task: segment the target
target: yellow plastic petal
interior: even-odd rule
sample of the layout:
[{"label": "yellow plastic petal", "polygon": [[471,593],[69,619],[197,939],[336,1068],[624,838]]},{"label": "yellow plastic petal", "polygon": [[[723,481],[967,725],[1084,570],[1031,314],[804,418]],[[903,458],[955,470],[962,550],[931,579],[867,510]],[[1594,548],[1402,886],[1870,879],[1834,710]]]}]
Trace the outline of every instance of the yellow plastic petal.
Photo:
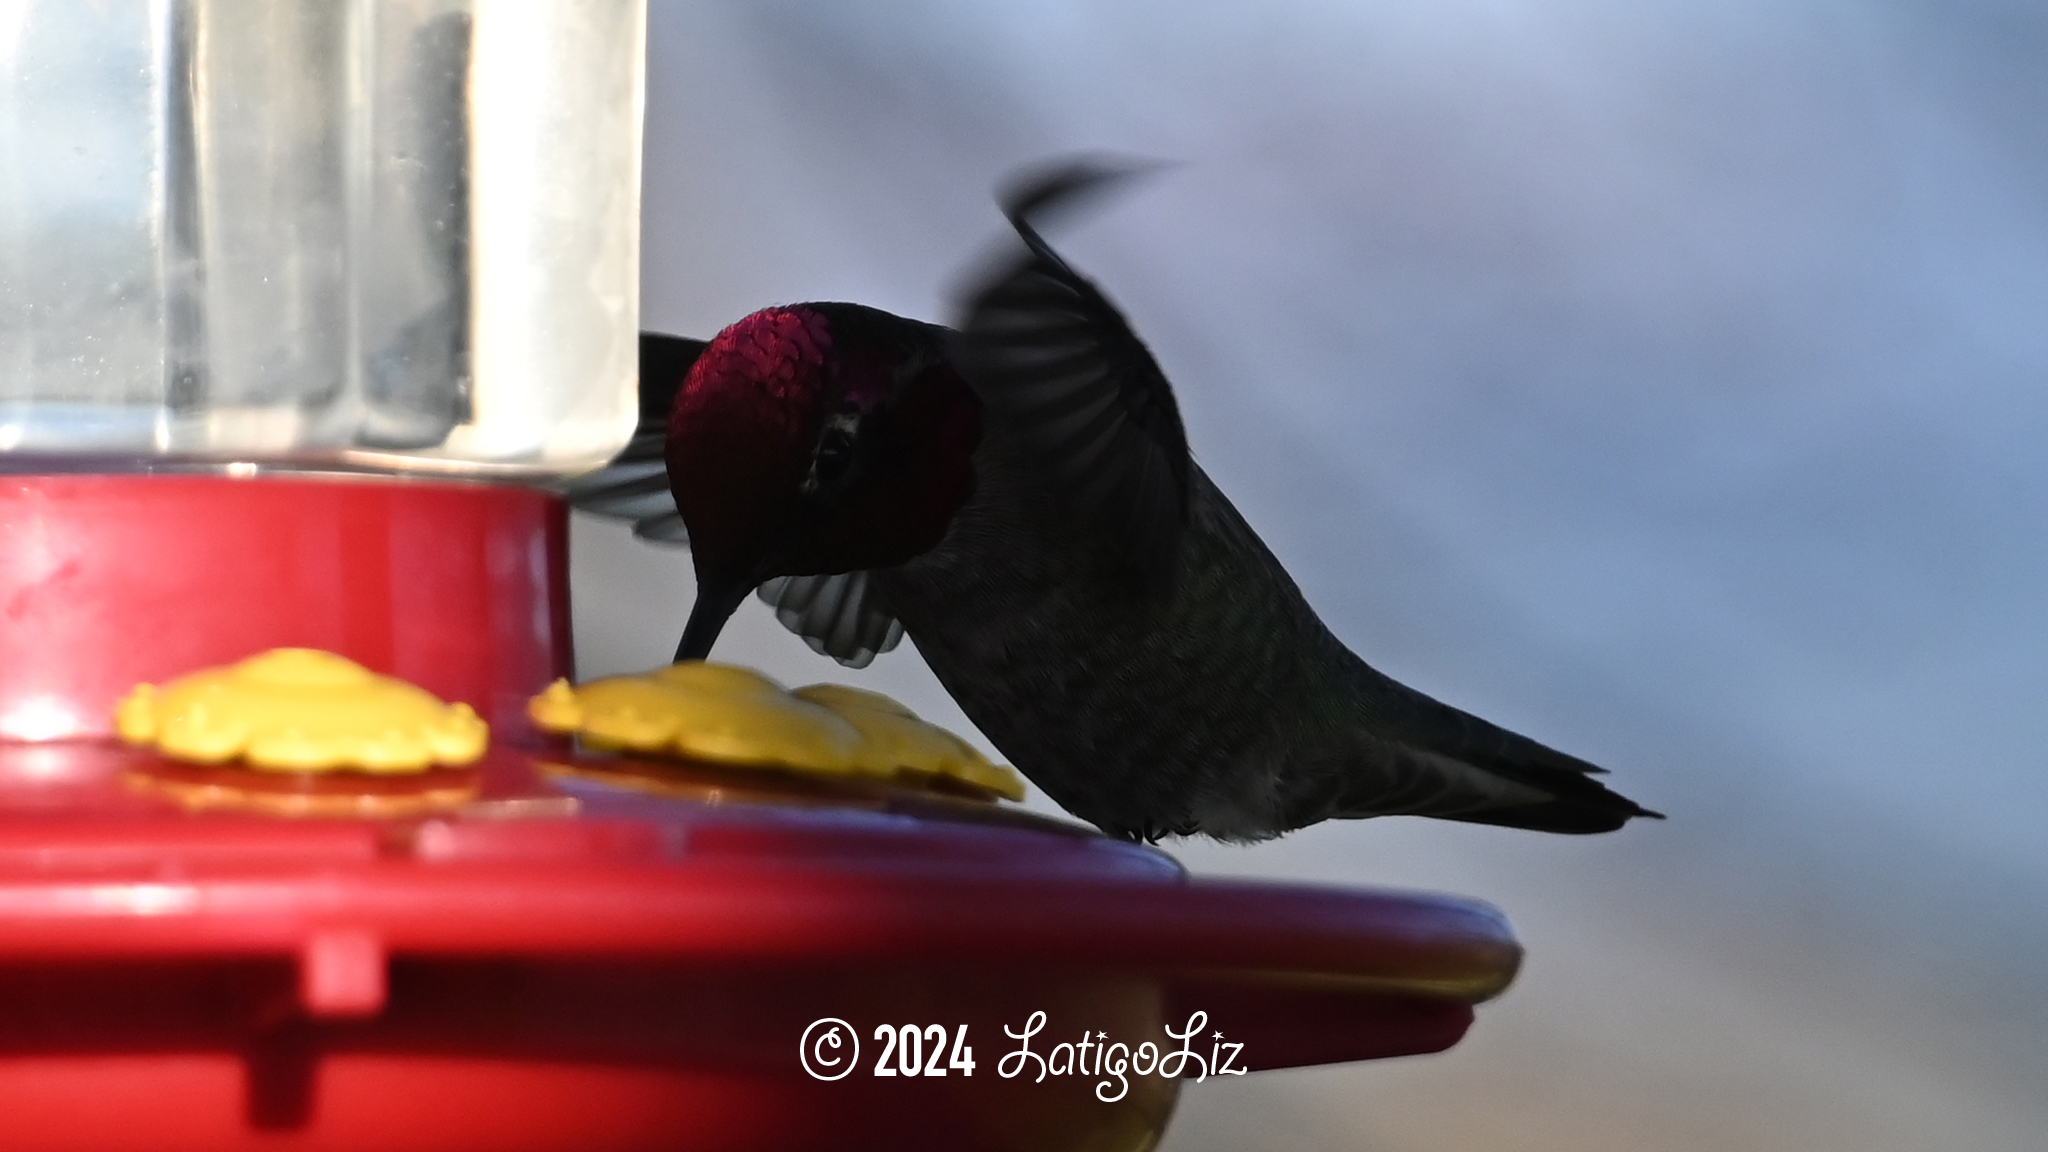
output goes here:
[{"label": "yellow plastic petal", "polygon": [[558,732],[573,732],[581,725],[584,712],[574,689],[566,679],[557,679],[540,695],[529,701],[528,716],[543,730]]},{"label": "yellow plastic petal", "polygon": [[958,736],[917,718],[909,709],[888,696],[837,684],[817,684],[794,690],[794,696],[832,709],[858,728],[864,740],[856,762],[861,770],[882,774],[905,772],[965,781],[1016,801],[1024,798],[1023,782],[1008,768],[994,765]]},{"label": "yellow plastic petal", "polygon": [[448,705],[410,683],[376,674],[338,655],[311,649],[275,649],[231,666],[192,673],[161,686],[139,685],[117,706],[116,732],[130,743],[153,744],[168,757],[213,764],[240,757],[251,767],[282,771],[356,770],[385,773],[421,772],[436,765],[459,766],[479,759],[487,746],[488,726],[465,704]]},{"label": "yellow plastic petal", "polygon": [[833,711],[795,699],[767,678],[745,669],[694,662],[661,669],[647,675],[606,678],[573,689],[573,709],[557,695],[544,694],[531,703],[528,714],[549,731],[575,732],[594,747],[680,755],[713,762],[777,766],[831,772],[851,771],[860,734]]},{"label": "yellow plastic petal", "polygon": [[917,719],[907,708],[886,696],[841,685],[815,685],[789,693],[767,676],[736,666],[690,660],[641,675],[609,678],[574,688],[559,681],[529,703],[529,715],[545,730],[577,734],[591,747],[680,756],[735,765],[769,766],[823,774],[859,774],[886,777],[940,777],[965,782],[992,794],[1022,799],[1022,782],[1011,770],[992,764],[959,738]]},{"label": "yellow plastic petal", "polygon": [[658,668],[645,675],[654,682],[682,691],[711,694],[755,696],[771,696],[783,694],[784,690],[778,682],[754,670],[738,666],[697,660],[692,660]]},{"label": "yellow plastic petal", "polygon": [[792,690],[792,695],[844,713],[850,710],[878,712],[916,720],[914,712],[906,706],[884,694],[839,684],[819,683]]}]

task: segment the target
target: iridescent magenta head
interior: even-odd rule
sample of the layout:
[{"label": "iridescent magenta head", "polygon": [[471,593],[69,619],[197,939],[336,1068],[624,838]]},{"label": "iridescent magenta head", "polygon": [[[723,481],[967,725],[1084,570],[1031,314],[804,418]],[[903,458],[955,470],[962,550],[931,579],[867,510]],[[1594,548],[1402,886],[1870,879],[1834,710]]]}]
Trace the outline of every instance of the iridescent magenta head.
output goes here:
[{"label": "iridescent magenta head", "polygon": [[853,304],[823,303],[771,308],[748,316],[717,335],[693,365],[671,412],[666,450],[669,483],[688,530],[698,579],[698,595],[677,659],[704,657],[725,621],[753,587],[773,576],[841,572],[898,565],[935,546],[974,486],[972,456],[980,435],[978,400],[944,358],[944,330]]}]

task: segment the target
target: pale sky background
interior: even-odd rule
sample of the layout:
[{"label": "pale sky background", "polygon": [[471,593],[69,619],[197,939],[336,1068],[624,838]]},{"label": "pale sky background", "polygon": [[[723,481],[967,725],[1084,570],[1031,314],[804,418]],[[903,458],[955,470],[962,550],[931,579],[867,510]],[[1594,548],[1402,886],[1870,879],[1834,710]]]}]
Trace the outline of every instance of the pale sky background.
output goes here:
[{"label": "pale sky background", "polygon": [[[1673,818],[1586,840],[1402,819],[1325,825],[1257,849],[1170,845],[1197,872],[1451,890],[1502,906],[1531,950],[1523,978],[1444,1056],[1252,1076],[1188,1089],[1166,1152],[1260,1149],[1883,1152],[2048,1149],[2048,460],[2048,10],[2016,0],[1408,0],[964,4],[873,0],[654,0],[650,32],[643,317],[647,327],[702,336],[767,303],[843,298],[944,321],[950,283],[1001,230],[989,189],[1016,165],[1081,149],[1183,161],[1054,238],[1125,309],[1175,382],[1196,454],[1294,574],[1335,631],[1380,669],[1451,702],[1611,768],[1617,788]],[[691,599],[688,558],[579,519],[575,575],[583,674],[650,667],[670,653]],[[718,650],[793,683],[834,678],[890,692],[942,723],[967,728],[908,645],[856,674],[814,656],[750,602]]]}]

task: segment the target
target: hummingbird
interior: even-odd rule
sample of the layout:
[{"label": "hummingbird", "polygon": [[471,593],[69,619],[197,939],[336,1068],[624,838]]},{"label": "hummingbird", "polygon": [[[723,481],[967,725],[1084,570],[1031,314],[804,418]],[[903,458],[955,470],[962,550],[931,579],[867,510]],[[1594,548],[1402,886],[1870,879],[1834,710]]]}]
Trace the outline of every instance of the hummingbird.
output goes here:
[{"label": "hummingbird", "polygon": [[607,467],[570,485],[572,505],[635,522],[638,535],[691,547],[698,588],[676,659],[705,659],[729,616],[755,591],[813,649],[860,668],[908,635],[941,684],[995,747],[1060,806],[1110,835],[1142,841],[1201,834],[1228,841],[1257,841],[1328,819],[1408,814],[1561,833],[1610,832],[1634,817],[1662,817],[1600,784],[1602,769],[1433,699],[1376,671],[1329,632],[1271,552],[1191,455],[1173,390],[1153,356],[1112,302],[1045,242],[1039,224],[1128,175],[1132,169],[1079,160],[1039,171],[999,198],[1018,242],[970,281],[953,329],[842,301],[795,304],[755,311],[706,341],[650,334],[641,336],[641,422],[630,445]]}]

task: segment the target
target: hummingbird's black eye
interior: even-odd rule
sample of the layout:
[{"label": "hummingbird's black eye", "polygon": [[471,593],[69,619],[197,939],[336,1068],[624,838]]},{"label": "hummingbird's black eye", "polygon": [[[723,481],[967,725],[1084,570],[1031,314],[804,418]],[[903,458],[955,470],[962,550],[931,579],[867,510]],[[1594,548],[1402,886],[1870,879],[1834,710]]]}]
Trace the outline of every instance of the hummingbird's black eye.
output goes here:
[{"label": "hummingbird's black eye", "polygon": [[828,417],[818,439],[810,470],[802,488],[808,493],[836,485],[845,478],[853,463],[855,443],[859,428],[860,414],[856,411],[840,411]]}]

